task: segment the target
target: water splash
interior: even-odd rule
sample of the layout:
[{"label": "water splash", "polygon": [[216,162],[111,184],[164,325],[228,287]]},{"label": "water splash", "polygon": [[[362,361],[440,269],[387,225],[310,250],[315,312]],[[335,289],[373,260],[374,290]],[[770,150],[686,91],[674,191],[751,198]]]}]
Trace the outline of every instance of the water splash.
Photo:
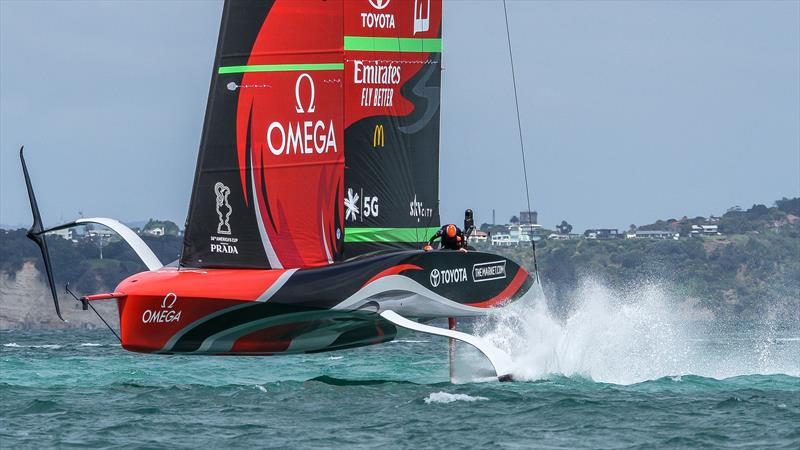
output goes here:
[{"label": "water splash", "polygon": [[774,322],[750,323],[727,323],[711,320],[697,320],[705,315],[689,302],[671,295],[665,287],[656,283],[644,283],[626,290],[614,290],[594,281],[587,281],[577,290],[571,311],[559,319],[548,306],[546,297],[538,285],[524,298],[476,325],[476,332],[510,354],[515,364],[514,377],[523,380],[538,380],[554,375],[588,378],[595,381],[619,384],[631,384],[670,376],[695,375],[720,379],[741,375],[781,373],[796,376],[800,376],[800,343],[794,340],[798,331],[795,326],[791,336],[778,338],[780,326]]},{"label": "water splash", "polygon": [[425,404],[438,403],[442,403],[446,404],[458,401],[473,402],[490,400],[486,397],[478,396],[473,396],[458,393],[454,394],[446,392],[434,392],[424,399]]}]

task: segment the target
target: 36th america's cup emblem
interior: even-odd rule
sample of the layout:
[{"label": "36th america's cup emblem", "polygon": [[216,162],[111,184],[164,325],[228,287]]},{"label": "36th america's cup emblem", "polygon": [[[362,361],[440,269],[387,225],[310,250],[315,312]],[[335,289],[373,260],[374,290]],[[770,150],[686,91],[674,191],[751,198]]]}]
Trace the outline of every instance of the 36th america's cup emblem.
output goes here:
[{"label": "36th america's cup emblem", "polygon": [[230,188],[221,182],[217,182],[214,187],[214,191],[216,196],[216,209],[219,219],[217,231],[218,234],[227,235],[231,235],[231,228],[229,222],[230,215],[232,214],[232,207],[230,206],[228,198],[231,192]]}]

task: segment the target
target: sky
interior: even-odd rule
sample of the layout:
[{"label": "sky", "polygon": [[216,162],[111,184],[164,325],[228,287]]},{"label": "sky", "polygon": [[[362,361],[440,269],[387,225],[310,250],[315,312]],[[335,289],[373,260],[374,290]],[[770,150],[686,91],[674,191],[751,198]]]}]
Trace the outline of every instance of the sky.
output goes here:
[{"label": "sky", "polygon": [[[508,1],[509,20],[532,205],[543,225],[551,227],[565,219],[579,231],[589,228],[625,228],[663,218],[717,214],[736,204],[744,207],[800,195],[800,1],[714,1]],[[192,184],[222,7],[221,1],[100,2],[0,0],[0,225],[29,225],[30,213],[17,153],[23,143],[46,226],[83,215],[138,221],[156,217],[184,224]],[[493,1],[445,0],[440,183],[441,221],[461,222],[465,207],[475,209],[476,223],[491,222],[493,209],[500,224],[527,207],[502,3]]]}]

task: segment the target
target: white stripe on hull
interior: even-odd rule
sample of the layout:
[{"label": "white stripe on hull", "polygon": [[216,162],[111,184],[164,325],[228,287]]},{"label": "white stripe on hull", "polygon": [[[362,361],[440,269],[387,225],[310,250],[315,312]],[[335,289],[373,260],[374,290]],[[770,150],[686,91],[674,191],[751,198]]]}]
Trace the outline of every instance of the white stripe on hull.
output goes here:
[{"label": "white stripe on hull", "polygon": [[413,280],[402,275],[390,275],[372,282],[331,309],[338,310],[356,310],[370,302],[377,302],[381,311],[388,310],[393,310],[406,317],[422,318],[426,319],[435,318],[483,316],[488,315],[488,308],[481,308],[464,305],[446,298],[430,290]]}]

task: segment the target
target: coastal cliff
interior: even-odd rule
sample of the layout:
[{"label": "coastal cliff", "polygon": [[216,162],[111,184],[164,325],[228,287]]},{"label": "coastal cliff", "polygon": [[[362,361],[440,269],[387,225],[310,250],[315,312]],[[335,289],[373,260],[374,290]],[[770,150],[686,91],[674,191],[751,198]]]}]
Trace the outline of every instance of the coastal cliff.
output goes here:
[{"label": "coastal cliff", "polygon": [[[25,262],[20,270],[12,275],[0,271],[0,330],[15,329],[46,329],[81,328],[90,329],[106,327],[93,311],[83,311],[80,304],[63,291],[63,287],[59,288],[60,303],[62,314],[66,322],[60,320],[55,312],[51,295],[44,278],[36,268],[33,262]],[[116,303],[112,301],[106,302],[97,302],[95,306],[99,312],[109,323],[113,327],[117,329],[119,321]]]}]

